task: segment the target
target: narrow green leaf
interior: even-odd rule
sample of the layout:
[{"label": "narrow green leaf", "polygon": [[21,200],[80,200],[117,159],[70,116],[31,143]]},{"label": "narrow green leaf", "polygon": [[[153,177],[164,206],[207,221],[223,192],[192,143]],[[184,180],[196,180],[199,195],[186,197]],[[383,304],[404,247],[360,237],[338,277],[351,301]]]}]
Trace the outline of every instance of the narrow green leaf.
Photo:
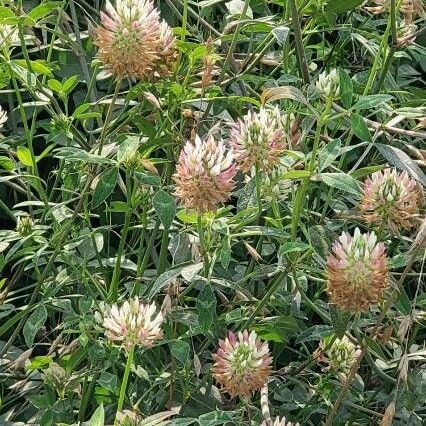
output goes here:
[{"label": "narrow green leaf", "polygon": [[329,186],[357,196],[361,194],[361,189],[357,181],[349,175],[342,172],[340,173],[322,173],[317,176],[318,179],[323,182]]},{"label": "narrow green leaf", "polygon": [[369,130],[366,124],[361,116],[355,113],[351,113],[351,127],[354,134],[363,141],[367,141],[371,142],[372,138]]},{"label": "narrow green leaf", "polygon": [[47,1],[49,2],[45,2],[34,8],[28,13],[28,17],[32,19],[35,23],[36,22],[40,20],[51,13],[54,9],[61,5],[63,3],[60,1]]},{"label": "narrow green leaf", "polygon": [[103,404],[101,404],[95,411],[89,421],[88,426],[104,426],[105,422],[105,414]]},{"label": "narrow green leaf", "polygon": [[99,206],[103,202],[111,195],[115,188],[117,183],[118,175],[118,168],[113,168],[108,170],[101,174],[100,178],[93,194],[92,202],[92,206],[95,207]]},{"label": "narrow green leaf", "polygon": [[153,198],[153,207],[165,229],[169,229],[172,223],[176,213],[176,201],[171,195],[164,191],[160,189]]},{"label": "narrow green leaf", "polygon": [[196,304],[198,315],[199,324],[203,331],[206,332],[210,330],[212,326],[216,319],[216,312],[217,302],[216,297],[210,285],[205,285],[201,291],[196,301]]},{"label": "narrow green leaf", "polygon": [[25,342],[28,347],[32,346],[34,339],[37,333],[43,326],[47,318],[47,308],[43,305],[41,305],[36,308],[28,318],[23,328],[23,334]]},{"label": "narrow green leaf", "polygon": [[371,109],[389,101],[389,100],[393,99],[393,96],[384,94],[374,94],[376,95],[371,95],[361,96],[358,101],[357,101],[353,107],[353,110]]},{"label": "narrow green leaf", "polygon": [[353,96],[353,85],[352,80],[345,70],[340,69],[339,71],[340,87],[340,96],[343,106],[348,109],[351,107]]},{"label": "narrow green leaf", "polygon": [[407,171],[412,177],[424,186],[426,186],[426,178],[424,173],[416,163],[403,151],[393,146],[377,143],[375,145],[381,154],[385,157],[387,161],[392,164],[399,169]]}]

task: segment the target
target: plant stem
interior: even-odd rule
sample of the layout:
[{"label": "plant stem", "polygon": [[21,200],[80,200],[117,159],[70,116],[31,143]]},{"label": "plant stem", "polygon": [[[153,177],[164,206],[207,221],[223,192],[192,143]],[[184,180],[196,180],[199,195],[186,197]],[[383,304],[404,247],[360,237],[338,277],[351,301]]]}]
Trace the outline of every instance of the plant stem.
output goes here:
[{"label": "plant stem", "polygon": [[[291,236],[293,240],[297,237],[297,233],[302,210],[305,200],[306,193],[310,182],[310,176],[303,181],[303,182],[297,191],[295,198],[293,209],[291,228]],[[317,125],[313,148],[311,154],[310,163],[309,161],[308,170],[312,173],[315,169],[315,165],[316,155],[318,150],[320,139],[322,127],[322,118],[319,118]]]},{"label": "plant stem", "polygon": [[295,0],[290,0],[288,1],[291,13],[294,33],[296,52],[299,66],[301,75],[305,84],[309,84],[310,82],[309,72],[304,52],[303,42],[301,29],[299,16],[297,6]]},{"label": "plant stem", "polygon": [[117,412],[121,411],[123,407],[123,404],[127,387],[130,371],[131,366],[133,362],[135,348],[133,345],[129,351],[126,364],[122,382],[120,390],[119,398],[117,408]]},{"label": "plant stem", "polygon": [[209,274],[209,261],[205,243],[204,231],[202,221],[202,214],[199,212],[197,215],[197,226],[199,237],[199,241],[204,263],[204,270],[206,278],[208,278]]},{"label": "plant stem", "polygon": [[127,208],[125,214],[125,219],[117,253],[116,261],[110,286],[109,297],[110,300],[116,300],[118,296],[118,285],[120,276],[121,268],[121,262],[126,240],[130,225],[130,221],[132,213],[132,207],[131,209],[132,202],[131,200],[132,196],[132,192],[130,182],[130,177],[128,171],[126,171],[126,186],[127,204]]},{"label": "plant stem", "polygon": [[106,133],[107,128],[109,127],[109,123],[112,115],[113,108],[117,99],[122,80],[121,78],[118,78],[116,82],[115,90],[112,98],[108,108],[104,124],[101,133],[99,140],[99,145],[98,154],[100,155],[102,152],[103,147],[105,139]]}]

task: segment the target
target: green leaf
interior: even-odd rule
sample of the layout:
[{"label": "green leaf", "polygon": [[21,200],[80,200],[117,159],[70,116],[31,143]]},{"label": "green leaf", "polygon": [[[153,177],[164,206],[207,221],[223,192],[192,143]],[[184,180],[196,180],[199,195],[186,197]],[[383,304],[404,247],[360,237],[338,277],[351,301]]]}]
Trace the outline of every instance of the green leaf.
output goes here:
[{"label": "green leaf", "polygon": [[288,37],[289,31],[290,31],[288,27],[284,26],[278,26],[272,30],[272,33],[274,37],[277,41],[279,45],[283,46],[285,43]]},{"label": "green leaf", "polygon": [[10,171],[14,169],[14,162],[8,157],[4,156],[0,156],[0,169]]},{"label": "green leaf", "polygon": [[329,186],[357,196],[361,194],[361,189],[357,181],[349,175],[342,172],[338,173],[322,173],[317,176],[318,179],[324,183]]},{"label": "green leaf", "polygon": [[199,426],[213,426],[227,424],[232,421],[232,418],[228,412],[224,411],[213,411],[215,412],[210,412],[202,415],[198,417],[198,422]]},{"label": "green leaf", "polygon": [[90,103],[86,103],[81,105],[76,108],[72,115],[72,117],[77,118],[79,118],[80,114],[82,114],[90,108],[91,104]]},{"label": "green leaf", "polygon": [[118,380],[117,376],[106,371],[103,371],[100,376],[98,380],[99,385],[107,389],[111,392],[115,392],[117,385]]},{"label": "green leaf", "polygon": [[349,322],[351,318],[351,314],[343,311],[334,305],[330,304],[329,306],[329,310],[332,324],[335,331],[336,336],[340,339],[343,337],[348,327]]},{"label": "green leaf", "polygon": [[375,172],[383,169],[385,167],[382,165],[372,165],[374,166],[369,166],[365,167],[355,170],[349,174],[355,179],[359,179],[363,177],[371,174]]},{"label": "green leaf", "polygon": [[226,270],[229,266],[231,258],[231,248],[229,238],[225,238],[222,244],[220,251],[220,260],[223,267]]},{"label": "green leaf", "polygon": [[75,75],[70,77],[63,83],[63,91],[65,94],[69,94],[75,87],[78,83],[78,77],[79,76]]},{"label": "green leaf", "polygon": [[357,8],[360,5],[365,1],[363,0],[329,0],[329,1],[325,9],[326,14],[327,13],[340,13],[350,11]]},{"label": "green leaf", "polygon": [[291,170],[293,171],[285,172],[281,177],[281,179],[296,180],[301,179],[305,179],[310,177],[311,176],[311,172],[307,170]]},{"label": "green leaf", "polygon": [[352,80],[345,70],[340,69],[339,71],[340,89],[340,96],[343,106],[348,109],[351,107],[353,96],[353,85]]},{"label": "green leaf", "polygon": [[378,106],[389,101],[389,100],[393,99],[393,96],[384,94],[377,94],[373,95],[369,95],[361,96],[357,102],[355,104],[352,109],[355,110],[370,109]]},{"label": "green leaf", "polygon": [[308,231],[310,239],[311,244],[316,253],[324,259],[325,259],[329,251],[329,245],[327,241],[326,235],[326,231],[322,225],[316,225],[309,228]]},{"label": "green leaf", "polygon": [[0,6],[0,21],[11,19],[15,18],[16,16],[13,11],[10,7],[2,6]]},{"label": "green leaf", "polygon": [[134,174],[137,179],[142,183],[149,186],[157,187],[161,185],[161,179],[158,175],[147,172],[135,172]]},{"label": "green leaf", "polygon": [[49,79],[47,83],[49,88],[54,92],[58,94],[59,94],[63,91],[63,87],[61,83],[58,80],[54,79]]},{"label": "green leaf", "polygon": [[121,142],[118,148],[117,155],[117,160],[120,164],[121,163],[125,162],[134,157],[138,149],[140,144],[139,139],[139,137],[135,136],[129,136],[122,142]]},{"label": "green leaf", "polygon": [[88,426],[104,426],[105,422],[105,414],[103,404],[101,404],[95,411],[89,421]]},{"label": "green leaf", "polygon": [[189,358],[190,349],[190,345],[185,341],[179,340],[175,340],[170,343],[171,347],[171,352],[172,356],[176,359],[182,364],[186,364]]},{"label": "green leaf", "polygon": [[44,75],[51,77],[53,77],[53,74],[51,70],[46,64],[46,62],[41,60],[29,61],[29,63],[27,63],[27,61],[23,59],[15,59],[17,60],[13,60],[13,63],[26,70],[27,70],[32,73]]},{"label": "green leaf", "polygon": [[62,2],[60,1],[47,1],[49,2],[45,2],[34,8],[28,13],[28,17],[32,19],[35,23],[36,22],[40,20],[51,13],[52,11],[62,4]]},{"label": "green leaf", "polygon": [[201,329],[205,332],[209,331],[214,323],[216,319],[216,312],[217,302],[216,297],[210,285],[205,284],[196,301],[196,306],[198,314],[198,319]]},{"label": "green leaf", "polygon": [[153,200],[153,207],[165,229],[169,229],[172,223],[176,213],[176,201],[171,195],[164,191],[160,190],[154,195]]},{"label": "green leaf", "polygon": [[325,145],[323,149],[322,148],[318,155],[319,170],[321,171],[329,167],[338,156],[340,152],[341,147],[341,143],[340,139],[335,139]]},{"label": "green leaf", "polygon": [[101,174],[97,185],[93,194],[92,205],[94,208],[100,205],[107,198],[111,195],[115,188],[117,183],[118,175],[118,168],[114,168],[104,172]]},{"label": "green leaf", "polygon": [[148,299],[150,299],[154,296],[177,277],[178,277],[183,269],[189,265],[187,263],[176,266],[174,269],[170,269],[161,274],[155,281],[152,286],[148,294]]},{"label": "green leaf", "polygon": [[279,251],[280,255],[283,255],[292,252],[303,252],[308,250],[311,248],[310,245],[299,241],[291,241],[285,243],[281,245]]},{"label": "green leaf", "polygon": [[298,336],[296,340],[296,344],[300,344],[305,342],[322,340],[325,337],[333,334],[333,327],[326,325],[314,325],[305,330]]},{"label": "green leaf", "polygon": [[176,215],[179,220],[184,223],[189,224],[193,224],[197,223],[197,219],[198,215],[196,211],[197,210],[189,210],[183,209],[178,211]]},{"label": "green leaf", "polygon": [[19,146],[17,149],[17,156],[20,161],[26,166],[29,167],[33,167],[33,163],[30,150],[26,147],[23,146]]},{"label": "green leaf", "polygon": [[381,154],[385,157],[387,161],[392,164],[399,169],[407,171],[412,177],[424,186],[426,186],[426,179],[425,175],[418,165],[403,151],[393,146],[377,143],[375,145]]},{"label": "green leaf", "polygon": [[264,340],[280,343],[294,335],[299,331],[299,326],[296,319],[291,316],[282,316],[272,321],[265,321],[261,323],[255,325],[251,328]]},{"label": "green leaf", "polygon": [[361,116],[355,113],[351,113],[351,128],[354,134],[363,141],[367,141],[371,142],[372,138],[369,130],[366,124]]},{"label": "green leaf", "polygon": [[41,305],[36,308],[28,318],[23,328],[23,334],[25,342],[28,347],[32,346],[34,339],[37,333],[43,326],[47,318],[47,311],[45,305]]}]

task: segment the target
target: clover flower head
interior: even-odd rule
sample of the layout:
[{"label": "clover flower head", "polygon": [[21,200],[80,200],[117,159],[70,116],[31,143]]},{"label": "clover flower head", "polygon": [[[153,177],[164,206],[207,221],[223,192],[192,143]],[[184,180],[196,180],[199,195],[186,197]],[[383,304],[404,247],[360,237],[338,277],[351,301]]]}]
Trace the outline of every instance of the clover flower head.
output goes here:
[{"label": "clover flower head", "polygon": [[227,392],[233,397],[238,395],[245,396],[249,396],[255,391],[260,389],[266,384],[271,368],[272,359],[270,355],[267,343],[260,340],[254,331],[250,332],[246,330],[237,334],[230,331],[227,337],[223,340],[219,340],[219,347],[217,351],[213,356],[214,360],[213,373],[214,378],[223,388]]},{"label": "clover flower head", "polygon": [[216,143],[212,135],[203,140],[196,136],[194,143],[188,141],[183,148],[180,155],[175,173],[173,177],[176,184],[176,189],[175,194],[183,203],[186,208],[191,208],[196,209],[201,212],[212,211],[216,210],[219,204],[227,201],[230,197],[235,184],[233,179],[236,173],[236,167],[234,163],[232,151],[226,149],[224,142],[220,140]]},{"label": "clover flower head", "polygon": [[316,83],[316,86],[319,92],[328,97],[335,99],[339,98],[340,92],[340,80],[339,73],[337,69],[333,69],[329,71],[325,71],[320,74]]},{"label": "clover flower head", "polygon": [[344,380],[347,376],[356,359],[357,347],[348,337],[344,336],[340,339],[336,337],[333,342],[332,340],[334,336],[328,336],[322,340],[320,344],[320,348],[324,353],[325,356],[321,359],[329,365],[327,369],[337,374],[340,380]]},{"label": "clover flower head", "polygon": [[162,338],[163,333],[161,328],[163,320],[163,316],[161,312],[157,313],[155,303],[148,304],[141,303],[137,297],[124,302],[120,307],[116,304],[110,305],[101,305],[101,312],[97,316],[102,322],[102,324],[105,329],[105,335],[110,341],[115,342],[129,349],[138,345],[146,347],[151,347],[155,341]]},{"label": "clover flower head", "polygon": [[391,233],[395,233],[402,228],[409,230],[416,224],[414,219],[419,213],[422,200],[421,191],[416,181],[409,176],[407,172],[398,172],[394,169],[386,169],[374,173],[366,180],[363,186],[363,194],[359,205],[359,209],[364,220],[369,224],[384,225]]},{"label": "clover flower head", "polygon": [[327,289],[331,302],[343,310],[359,312],[364,311],[381,300],[384,290],[388,285],[389,278],[386,253],[384,243],[377,243],[377,238],[374,232],[370,234],[361,234],[359,228],[356,228],[353,238],[349,233],[344,232],[339,239],[334,242],[331,253],[327,260]]},{"label": "clover flower head", "polygon": [[101,12],[101,23],[95,30],[95,42],[99,49],[99,59],[112,74],[120,78],[127,77],[147,80],[168,72],[171,60],[170,56],[174,50],[175,40],[167,23],[160,20],[159,11],[155,8],[153,0],[116,0],[116,8],[107,0],[105,12]]},{"label": "clover flower head", "polygon": [[287,146],[283,122],[284,118],[277,106],[273,109],[262,107],[258,113],[249,111],[244,117],[232,125],[230,132],[230,142],[235,154],[236,161],[240,169],[247,174],[251,172],[255,169],[262,171],[269,171],[279,163],[280,157]]}]

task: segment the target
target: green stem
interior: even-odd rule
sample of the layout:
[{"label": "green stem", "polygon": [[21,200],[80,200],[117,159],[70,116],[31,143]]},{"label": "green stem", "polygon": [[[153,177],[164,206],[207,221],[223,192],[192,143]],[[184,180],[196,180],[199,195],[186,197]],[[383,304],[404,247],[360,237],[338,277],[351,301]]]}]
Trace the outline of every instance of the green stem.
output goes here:
[{"label": "green stem", "polygon": [[157,270],[157,277],[163,273],[166,270],[168,261],[167,262],[167,258],[169,239],[169,228],[165,228],[162,232],[162,237],[160,249],[158,265]]},{"label": "green stem", "polygon": [[109,126],[109,123],[111,119],[113,108],[116,102],[121,84],[122,79],[118,78],[116,82],[115,90],[109,106],[108,109],[105,120],[104,124],[99,140],[99,145],[98,154],[100,155],[102,151],[106,135],[106,131]]},{"label": "green stem", "polygon": [[304,52],[303,42],[301,29],[299,15],[297,7],[295,0],[289,0],[289,5],[291,13],[294,33],[295,44],[298,62],[302,78],[305,84],[309,84],[310,81],[309,72]]},{"label": "green stem", "polygon": [[129,351],[126,364],[122,382],[120,390],[119,398],[117,408],[117,412],[118,412],[122,410],[129,377],[130,371],[131,366],[133,362],[135,348],[133,345]]},{"label": "green stem", "polygon": [[127,236],[130,226],[130,221],[132,213],[131,200],[132,194],[129,175],[126,170],[126,186],[127,204],[127,208],[125,214],[125,219],[123,228],[117,252],[116,262],[114,268],[113,275],[111,281],[109,295],[109,299],[116,301],[118,295],[118,286],[120,275],[121,269],[121,265],[122,257],[126,241]]},{"label": "green stem", "polygon": [[206,278],[208,278],[209,274],[209,265],[208,252],[206,248],[204,232],[202,221],[202,214],[199,212],[197,216],[197,226],[199,237],[199,241],[204,263],[204,270]]},{"label": "green stem", "polygon": [[[293,209],[291,228],[291,235],[293,240],[297,237],[297,233],[299,225],[302,209],[304,205],[306,193],[309,186],[310,180],[310,176],[303,181],[303,182],[297,191],[295,198]],[[315,162],[320,140],[322,125],[322,121],[321,117],[318,121],[316,131],[313,148],[311,154],[310,163],[309,161],[308,170],[312,173],[315,169]]]}]

